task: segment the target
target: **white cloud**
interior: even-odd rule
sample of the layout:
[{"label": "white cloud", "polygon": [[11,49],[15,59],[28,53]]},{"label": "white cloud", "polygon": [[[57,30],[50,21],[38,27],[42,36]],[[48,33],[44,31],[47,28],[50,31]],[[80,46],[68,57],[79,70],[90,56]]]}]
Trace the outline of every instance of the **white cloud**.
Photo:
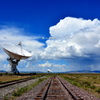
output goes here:
[{"label": "white cloud", "polygon": [[62,67],[62,68],[67,66],[64,64],[59,64],[51,63],[47,61],[48,62],[46,62],[42,64],[38,64],[37,66],[42,67]]},{"label": "white cloud", "polygon": [[23,44],[23,45],[31,47],[33,46],[33,50],[36,46],[36,48],[39,48],[43,46],[44,44],[39,42],[36,40],[34,40],[41,37],[31,36],[24,35],[25,33],[24,29],[21,29],[13,27],[7,27],[5,28],[1,28],[0,31],[0,44],[6,42],[4,43],[9,43],[7,42],[11,43],[16,44],[20,42],[21,40]]},{"label": "white cloud", "polygon": [[43,71],[47,72],[48,69],[54,72],[65,72],[71,69],[69,68],[68,67],[68,66],[64,64],[58,64],[46,61],[46,62],[41,64],[37,64],[30,67],[34,70]]},{"label": "white cloud", "polygon": [[96,65],[92,64],[88,67],[90,67],[92,72],[93,71],[95,70],[95,71],[99,70],[100,72],[100,65]]},{"label": "white cloud", "polygon": [[99,55],[100,57],[100,48],[98,48],[100,43],[99,40],[100,42],[100,21],[98,19],[90,20],[85,20],[81,18],[79,18],[67,17],[63,19],[58,22],[57,25],[55,25],[51,27],[50,28],[50,33],[51,37],[50,39],[46,41],[47,45],[47,48],[44,50],[49,53],[51,57],[52,56],[58,58],[64,58],[81,57],[91,57],[91,55],[96,55],[94,56]]},{"label": "white cloud", "polygon": [[63,38],[67,36],[69,36],[78,32],[90,29],[93,30],[91,29],[97,27],[100,23],[100,21],[97,19],[92,20],[94,21],[90,20],[85,20],[81,18],[67,17],[65,18],[59,21],[61,22],[57,23],[57,25],[50,27],[50,32],[51,36],[56,38],[57,37],[61,37],[59,38],[63,37]]},{"label": "white cloud", "polygon": [[38,64],[39,67],[52,67],[54,65],[51,63],[47,62],[43,64]]},{"label": "white cloud", "polygon": [[[27,41],[23,41],[23,46],[31,50],[32,50],[42,49],[44,45],[44,44],[39,42],[35,40],[25,40]],[[34,52],[35,51],[33,51],[33,52]]]},{"label": "white cloud", "polygon": [[8,64],[4,64],[2,69],[3,69],[8,72],[12,71],[11,70],[11,66]]},{"label": "white cloud", "polygon": [[76,58],[76,57],[91,58],[94,54],[94,60],[95,58],[95,57],[100,56],[100,38],[100,21],[98,19],[90,20],[85,20],[81,18],[66,17],[58,22],[57,25],[50,27],[50,33],[51,37],[46,41],[47,46],[46,48],[42,50],[36,51],[33,52],[33,59],[59,59]]},{"label": "white cloud", "polygon": [[0,54],[0,60],[5,60],[7,57],[5,54]]}]

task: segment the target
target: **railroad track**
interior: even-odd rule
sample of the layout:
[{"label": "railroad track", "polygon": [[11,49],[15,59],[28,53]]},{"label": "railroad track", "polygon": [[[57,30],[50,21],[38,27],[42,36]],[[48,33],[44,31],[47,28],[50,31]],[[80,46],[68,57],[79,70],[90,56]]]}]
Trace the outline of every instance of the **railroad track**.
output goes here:
[{"label": "railroad track", "polygon": [[7,87],[7,86],[11,86],[11,85],[23,82],[33,79],[34,78],[28,77],[30,78],[27,78],[16,80],[8,82],[2,83],[0,83],[0,88]]},{"label": "railroad track", "polygon": [[53,76],[55,77],[51,77],[51,78],[40,91],[35,97],[34,99],[28,99],[31,100],[100,100],[99,98],[97,98],[94,96],[85,91],[74,86],[69,83],[63,79],[59,77]]}]

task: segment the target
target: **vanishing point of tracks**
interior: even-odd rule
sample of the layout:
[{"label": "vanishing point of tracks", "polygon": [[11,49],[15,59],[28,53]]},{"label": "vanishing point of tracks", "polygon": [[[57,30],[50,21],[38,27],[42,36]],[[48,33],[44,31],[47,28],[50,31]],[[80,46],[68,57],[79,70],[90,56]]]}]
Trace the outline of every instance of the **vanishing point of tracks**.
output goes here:
[{"label": "vanishing point of tracks", "polygon": [[[50,78],[46,81],[43,83],[42,81],[42,85],[38,86],[38,87],[34,92],[34,89],[28,92],[22,96],[16,99],[17,100],[100,100],[99,98],[97,98],[91,94],[90,94],[86,91],[77,87],[73,85],[61,78],[56,76],[54,76]],[[39,92],[36,92],[37,91]]]},{"label": "vanishing point of tracks", "polygon": [[[52,77],[51,80],[50,80],[45,84],[45,88],[44,86],[40,92],[39,92],[35,98],[35,100],[100,100],[96,98],[95,97],[88,94],[84,94],[84,92],[83,94],[79,93],[80,91],[78,90],[75,91],[74,89],[76,89],[74,87],[70,87],[71,85],[64,80],[58,77]],[[84,91],[81,91],[82,92]]]}]

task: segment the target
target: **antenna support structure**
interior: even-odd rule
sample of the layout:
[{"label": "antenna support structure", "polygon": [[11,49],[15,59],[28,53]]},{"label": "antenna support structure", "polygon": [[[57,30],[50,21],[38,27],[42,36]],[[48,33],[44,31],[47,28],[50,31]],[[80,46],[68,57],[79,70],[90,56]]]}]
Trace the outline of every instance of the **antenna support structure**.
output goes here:
[{"label": "antenna support structure", "polygon": [[17,66],[20,60],[12,59],[11,57],[6,59],[8,60],[11,67],[11,73],[12,71],[15,75],[18,74],[19,74],[19,72],[17,68]]},{"label": "antenna support structure", "polygon": [[8,60],[11,67],[11,72],[13,72],[15,74],[19,74],[19,72],[17,68],[17,66],[20,60],[25,59],[27,59],[31,57],[31,54],[27,51],[24,49],[22,49],[22,45],[20,41],[18,45],[21,47],[15,46],[17,45],[6,44],[3,46],[4,52],[10,57],[6,60]]}]

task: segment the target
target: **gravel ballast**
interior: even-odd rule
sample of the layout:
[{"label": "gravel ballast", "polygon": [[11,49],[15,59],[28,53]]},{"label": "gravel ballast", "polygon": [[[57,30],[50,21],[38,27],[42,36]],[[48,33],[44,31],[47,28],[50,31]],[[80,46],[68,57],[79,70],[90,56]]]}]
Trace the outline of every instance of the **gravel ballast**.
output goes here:
[{"label": "gravel ballast", "polygon": [[[39,78],[35,79],[32,79],[25,82],[19,83],[9,86],[2,88],[0,88],[0,100],[2,100],[3,97],[7,95],[11,95],[14,91],[24,87],[33,83],[37,82],[39,79]],[[41,78],[43,78],[42,76]]]}]

